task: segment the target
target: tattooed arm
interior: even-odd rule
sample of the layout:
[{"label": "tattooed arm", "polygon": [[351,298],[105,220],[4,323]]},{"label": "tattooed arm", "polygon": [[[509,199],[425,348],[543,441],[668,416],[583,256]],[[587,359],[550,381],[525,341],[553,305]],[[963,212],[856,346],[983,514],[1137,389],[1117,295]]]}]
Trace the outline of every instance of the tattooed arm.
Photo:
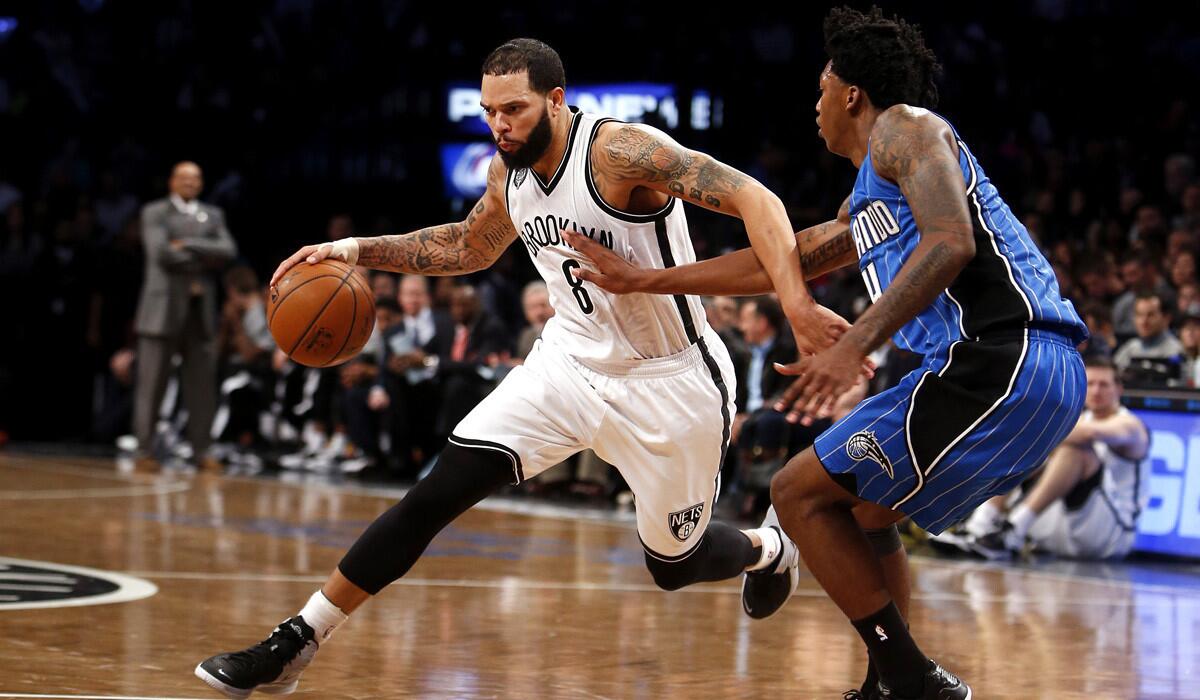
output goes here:
[{"label": "tattooed arm", "polygon": [[830,349],[779,369],[784,374],[799,376],[776,403],[776,410],[787,410],[789,421],[829,417],[838,398],[847,392],[859,378],[861,362],[905,324],[933,302],[950,285],[975,254],[974,241],[962,174],[958,164],[953,137],[946,124],[928,113],[899,104],[880,114],[870,137],[871,158],[877,174],[899,185],[913,213],[920,235],[919,243],[887,289]]},{"label": "tattooed arm", "polygon": [[832,343],[816,305],[804,283],[795,239],[782,202],[772,193],[752,178],[702,153],[686,149],[658,129],[638,124],[610,124],[601,128],[591,154],[594,175],[602,195],[618,202],[630,200],[642,189],[684,199],[705,208],[741,218],[745,225],[754,253],[780,297],[782,308],[791,322],[801,352],[814,352]]},{"label": "tattooed arm", "polygon": [[931,114],[898,105],[880,114],[872,133],[870,144],[872,161],[877,174],[898,184],[912,211],[920,236],[920,241],[891,284],[855,324],[842,340],[865,355],[879,347],[900,328],[928,306],[947,289],[975,254],[973,231],[965,195],[965,187],[952,133],[944,122]]},{"label": "tattooed arm", "polygon": [[[570,232],[563,232],[569,243],[587,257],[597,269],[579,268],[573,271],[576,276],[613,293],[647,292],[659,294],[746,295],[764,294],[773,290],[769,276],[750,247],[711,259],[670,268],[636,268],[619,256],[589,238]],[[849,198],[839,212],[838,218],[797,232],[795,238],[805,279],[814,279],[857,260],[857,254],[849,228]]]},{"label": "tattooed arm", "polygon": [[272,277],[271,286],[275,285],[289,268],[302,261],[313,263],[328,257],[340,258],[345,262],[393,272],[442,276],[465,274],[483,269],[491,265],[518,235],[508,215],[504,195],[506,172],[505,168],[498,155],[493,157],[489,166],[486,191],[464,221],[425,228],[408,234],[349,239],[302,248],[282,263]]}]

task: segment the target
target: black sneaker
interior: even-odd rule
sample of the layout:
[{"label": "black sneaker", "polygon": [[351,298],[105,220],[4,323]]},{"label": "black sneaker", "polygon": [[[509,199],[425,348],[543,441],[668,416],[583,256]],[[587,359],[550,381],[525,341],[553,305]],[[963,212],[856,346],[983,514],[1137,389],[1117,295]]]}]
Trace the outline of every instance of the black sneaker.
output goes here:
[{"label": "black sneaker", "polygon": [[995,530],[984,535],[976,537],[968,537],[966,542],[968,551],[975,555],[988,560],[1010,560],[1020,556],[1024,547],[1024,542],[1016,536],[1011,523],[1005,521]]},{"label": "black sneaker", "polygon": [[800,556],[797,547],[782,530],[773,506],[770,506],[760,527],[771,527],[779,533],[781,546],[773,561],[763,570],[744,574],[743,579],[742,598],[744,611],[753,619],[763,619],[774,613],[788,601],[798,586]]},{"label": "black sneaker", "polygon": [[268,694],[290,694],[296,690],[299,676],[311,661],[318,648],[313,629],[300,617],[296,616],[281,623],[266,640],[243,651],[216,655],[200,663],[195,670],[195,675],[211,687],[231,698],[246,698],[255,690]]},{"label": "black sneaker", "polygon": [[876,697],[880,700],[972,700],[973,694],[971,688],[953,674],[947,671],[935,662],[932,662],[924,677],[924,688],[921,695],[913,697],[907,697],[901,696],[886,686],[882,681],[878,683],[878,689]]},{"label": "black sneaker", "polygon": [[873,664],[869,659],[866,677],[862,686],[860,689],[853,689],[843,692],[843,700],[878,700],[877,690],[878,682],[878,677]]}]

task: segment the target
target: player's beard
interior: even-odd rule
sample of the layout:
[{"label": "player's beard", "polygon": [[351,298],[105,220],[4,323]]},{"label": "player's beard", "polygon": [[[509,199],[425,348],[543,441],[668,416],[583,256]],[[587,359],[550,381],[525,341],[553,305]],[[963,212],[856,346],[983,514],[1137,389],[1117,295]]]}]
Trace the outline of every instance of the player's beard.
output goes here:
[{"label": "player's beard", "polygon": [[543,114],[525,141],[516,151],[510,153],[498,148],[498,153],[506,166],[511,170],[518,170],[530,167],[542,157],[549,147],[552,139],[552,129],[547,109]]}]

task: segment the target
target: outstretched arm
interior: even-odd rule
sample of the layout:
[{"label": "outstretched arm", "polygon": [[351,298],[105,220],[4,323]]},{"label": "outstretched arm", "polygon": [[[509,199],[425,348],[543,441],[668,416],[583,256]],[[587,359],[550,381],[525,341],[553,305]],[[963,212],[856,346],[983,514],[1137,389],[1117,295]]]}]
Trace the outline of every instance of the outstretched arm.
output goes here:
[{"label": "outstretched arm", "polygon": [[[637,268],[616,254],[587,237],[565,230],[563,234],[570,245],[585,255],[596,269],[578,268],[571,271],[575,276],[614,293],[692,294],[742,296],[762,294],[773,291],[771,280],[752,248],[746,248],[711,259],[670,268]],[[795,238],[804,278],[810,280],[858,260],[849,227],[848,198],[839,212],[838,218],[797,232]]]},{"label": "outstretched arm", "polygon": [[782,202],[772,193],[755,180],[705,154],[684,148],[663,132],[641,124],[618,124],[604,126],[598,136],[592,156],[595,175],[618,190],[627,191],[642,187],[687,200],[705,208],[738,217],[743,220],[754,252],[779,296],[784,311],[791,323],[800,350],[809,354],[831,344],[823,318],[804,283],[795,239]]},{"label": "outstretched arm", "polygon": [[314,263],[327,257],[340,259],[345,262],[393,272],[442,276],[466,274],[489,267],[518,235],[506,210],[504,198],[506,171],[498,156],[494,156],[489,167],[487,190],[464,221],[425,228],[408,234],[346,239],[325,244],[305,246],[281,263],[271,279],[272,287],[293,266],[301,262]]},{"label": "outstretched arm", "polygon": [[1118,413],[1102,419],[1081,419],[1064,440],[1065,444],[1087,445],[1093,442],[1102,442],[1134,459],[1144,459],[1149,443],[1149,436],[1144,424],[1133,415],[1126,413]]}]

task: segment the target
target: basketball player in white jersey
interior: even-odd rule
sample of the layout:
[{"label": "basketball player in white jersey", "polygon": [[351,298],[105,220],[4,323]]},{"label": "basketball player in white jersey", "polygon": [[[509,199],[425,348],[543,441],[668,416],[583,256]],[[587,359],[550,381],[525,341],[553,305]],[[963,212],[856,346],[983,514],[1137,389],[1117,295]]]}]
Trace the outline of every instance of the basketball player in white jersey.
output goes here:
[{"label": "basketball player in white jersey", "polygon": [[945,533],[933,539],[940,549],[955,548],[989,559],[1007,559],[1019,554],[1028,546],[1063,557],[1094,559],[1122,558],[1131,551],[1136,535],[1136,521],[1149,496],[1140,474],[1149,449],[1150,436],[1146,424],[1120,403],[1122,386],[1112,362],[1103,356],[1085,359],[1087,382],[1085,410],[1074,428],[1050,456],[1034,484],[1022,493],[998,496],[983,503],[965,523],[965,534]]},{"label": "basketball player in white jersey", "polygon": [[300,613],[279,625],[267,640],[245,651],[212,657],[196,667],[197,676],[229,697],[291,692],[316,650],[357,607],[410,569],[434,535],[465,510],[506,484],[527,479],[588,447],[620,470],[636,496],[637,528],[654,582],[668,590],[749,573],[742,589],[745,611],[774,610],[796,587],[798,556],[794,546],[770,520],[761,528],[743,531],[710,520],[734,410],[734,372],[723,343],[709,327],[699,299],[693,296],[613,295],[577,278],[580,256],[562,240],[561,229],[580,232],[640,267],[668,267],[695,261],[681,199],[743,219],[752,244],[779,295],[802,353],[829,346],[849,324],[813,301],[802,280],[798,246],[780,200],[754,180],[704,154],[683,148],[659,130],[585,114],[564,104],[565,75],[557,52],[537,40],[517,39],[497,48],[483,64],[481,104],[499,151],[489,167],[487,191],[464,222],[427,228],[407,235],[348,239],[301,249],[278,267],[272,287],[295,265],[331,257],[378,269],[412,274],[459,275],[488,267],[518,238],[546,282],[555,312],[530,356],[455,428],[433,471],[367,529]]}]

